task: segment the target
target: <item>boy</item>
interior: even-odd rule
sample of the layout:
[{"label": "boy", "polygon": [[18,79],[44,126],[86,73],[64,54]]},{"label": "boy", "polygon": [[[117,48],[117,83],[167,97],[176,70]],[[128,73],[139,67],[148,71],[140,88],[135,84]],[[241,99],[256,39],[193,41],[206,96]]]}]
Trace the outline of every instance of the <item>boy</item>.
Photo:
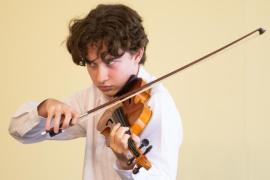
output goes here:
[{"label": "boy", "polygon": [[[125,132],[129,129],[118,124],[111,129],[107,148],[104,136],[99,133],[96,128],[102,113],[97,114],[79,119],[79,115],[110,100],[115,97],[128,81],[133,74],[149,83],[154,78],[144,70],[142,66],[146,59],[145,52],[148,41],[147,35],[145,34],[141,18],[136,11],[124,5],[118,5],[100,5],[91,11],[85,18],[74,20],[70,27],[70,32],[67,42],[67,47],[75,64],[86,67],[92,81],[93,85],[88,88],[77,93],[64,102],[55,99],[49,98],[40,103],[36,103],[30,102],[25,104],[18,109],[12,118],[9,130],[11,135],[23,143],[32,143],[44,140],[66,140],[81,137],[86,137],[86,151],[85,156],[84,179],[108,180],[127,179],[175,179],[177,172],[177,164],[179,147],[182,141],[182,131],[180,118],[171,97],[162,85],[158,85],[151,89],[151,97],[148,102],[152,112],[152,116],[149,123],[142,133],[139,138],[132,134],[132,138],[138,143],[141,139],[148,139],[153,147],[147,155],[152,164],[151,169],[147,171],[142,168],[138,174],[133,174],[132,170],[135,164],[127,165],[128,158],[128,148],[127,144],[128,140],[131,136]],[[52,138],[48,134],[42,135],[44,129],[48,130],[52,127],[55,134]],[[64,129],[64,132],[59,133],[59,128]]]}]

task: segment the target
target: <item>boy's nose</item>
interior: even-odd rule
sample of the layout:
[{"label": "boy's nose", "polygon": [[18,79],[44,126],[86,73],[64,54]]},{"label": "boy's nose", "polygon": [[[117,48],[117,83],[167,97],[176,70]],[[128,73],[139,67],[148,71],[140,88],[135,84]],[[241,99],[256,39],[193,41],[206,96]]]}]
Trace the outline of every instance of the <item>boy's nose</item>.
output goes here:
[{"label": "boy's nose", "polygon": [[107,68],[103,66],[99,66],[97,74],[97,79],[96,79],[98,83],[101,83],[102,84],[108,80],[108,69]]}]

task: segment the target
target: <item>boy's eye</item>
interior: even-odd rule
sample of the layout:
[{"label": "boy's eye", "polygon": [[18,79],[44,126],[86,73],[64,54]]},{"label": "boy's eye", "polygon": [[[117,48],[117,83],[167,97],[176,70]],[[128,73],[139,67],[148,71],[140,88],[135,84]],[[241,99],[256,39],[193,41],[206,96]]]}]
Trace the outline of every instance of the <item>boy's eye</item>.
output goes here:
[{"label": "boy's eye", "polygon": [[86,64],[90,66],[91,67],[95,67],[96,65],[96,63],[92,61],[86,60]]},{"label": "boy's eye", "polygon": [[111,65],[115,63],[115,59],[109,59],[105,61],[108,63],[106,64]]}]

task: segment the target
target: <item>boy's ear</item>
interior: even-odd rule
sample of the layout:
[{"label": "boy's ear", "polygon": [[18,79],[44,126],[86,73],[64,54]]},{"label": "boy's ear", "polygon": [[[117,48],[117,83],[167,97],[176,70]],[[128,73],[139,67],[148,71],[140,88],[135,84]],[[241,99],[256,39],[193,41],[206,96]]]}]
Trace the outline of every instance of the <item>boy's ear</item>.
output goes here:
[{"label": "boy's ear", "polygon": [[140,48],[139,50],[134,53],[134,58],[136,63],[137,62],[139,64],[141,60],[144,53],[144,48]]}]

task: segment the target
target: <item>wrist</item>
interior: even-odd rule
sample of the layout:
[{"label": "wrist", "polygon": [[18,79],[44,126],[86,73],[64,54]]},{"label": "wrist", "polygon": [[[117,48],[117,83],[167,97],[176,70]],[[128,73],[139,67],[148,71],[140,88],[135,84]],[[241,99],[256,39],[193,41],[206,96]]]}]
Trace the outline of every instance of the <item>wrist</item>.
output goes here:
[{"label": "wrist", "polygon": [[127,154],[122,154],[116,153],[114,152],[115,155],[117,159],[116,162],[117,167],[120,169],[125,170],[129,170],[133,169],[135,164],[133,163],[129,165],[128,166],[128,161],[129,159]]},{"label": "wrist", "polygon": [[134,163],[130,165],[127,164],[127,160],[125,161],[117,159],[116,162],[117,167],[122,170],[129,170],[133,169],[135,164]]}]

